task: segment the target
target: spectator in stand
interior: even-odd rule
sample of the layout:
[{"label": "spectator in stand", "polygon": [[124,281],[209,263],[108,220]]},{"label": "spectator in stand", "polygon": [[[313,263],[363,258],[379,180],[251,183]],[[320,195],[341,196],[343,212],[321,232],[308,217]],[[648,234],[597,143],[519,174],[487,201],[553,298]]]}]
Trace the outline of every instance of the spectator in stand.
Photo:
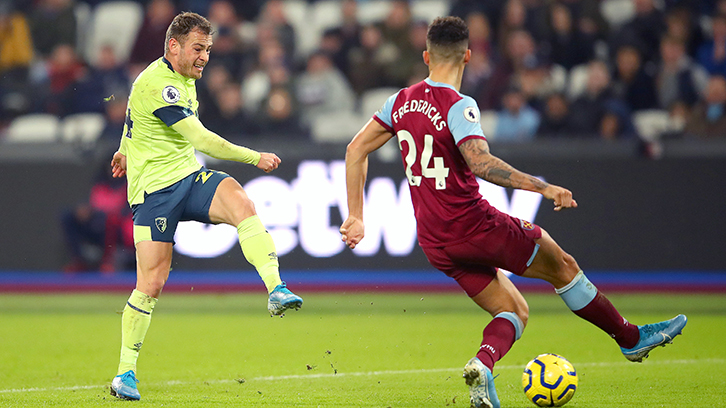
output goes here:
[{"label": "spectator in stand", "polygon": [[354,92],[341,72],[336,69],[328,55],[319,51],[314,53],[308,58],[306,71],[298,76],[295,88],[296,99],[300,104],[303,126],[308,127],[319,117],[353,110],[355,102]]},{"label": "spectator in stand", "polygon": [[[412,25],[410,30],[406,36],[408,42],[407,46],[399,50],[399,56],[394,64],[387,65],[387,77],[391,78],[393,86],[402,88],[408,86],[409,82],[414,79],[414,75],[421,63],[422,54],[426,47],[428,27],[428,22],[418,21]],[[414,81],[414,83],[420,82],[428,76],[427,68],[423,76]]]},{"label": "spectator in stand", "polygon": [[663,12],[659,10],[655,7],[654,0],[633,0],[635,8],[635,15],[633,19],[622,26],[619,31],[615,32],[613,36],[614,40],[610,45],[610,50],[616,50],[620,45],[629,44],[637,46],[643,53],[643,58],[644,62],[656,62],[658,58],[657,52],[661,37],[665,34],[666,30],[665,18]]},{"label": "spectator in stand", "polygon": [[124,126],[126,118],[126,114],[128,90],[124,92],[115,94],[111,97],[108,97],[108,101],[104,101],[105,115],[105,125],[99,137],[99,142],[110,147],[117,147],[119,139],[123,134]]},{"label": "spectator in stand", "polygon": [[671,36],[665,36],[661,42],[661,62],[656,75],[656,90],[659,104],[662,109],[668,109],[675,101],[682,101],[691,106],[698,100],[708,81],[708,76],[704,69],[694,62],[685,52],[685,45],[682,40]]},{"label": "spectator in stand", "polygon": [[581,31],[573,23],[573,17],[569,8],[562,4],[554,3],[550,9],[550,18],[551,30],[547,39],[543,44],[549,51],[550,61],[555,64],[558,64],[567,69],[568,71],[575,66],[585,63],[593,58],[594,54],[594,46],[596,38],[591,34]]},{"label": "spectator in stand", "polygon": [[630,110],[625,103],[620,100],[613,98],[605,102],[603,106],[603,114],[599,123],[599,130],[598,134],[601,139],[612,141],[618,139],[630,138],[635,136],[636,132],[633,124]]},{"label": "spectator in stand", "polygon": [[76,36],[77,29],[72,0],[40,0],[32,12],[29,19],[33,44],[39,57],[46,58],[50,56],[59,45],[66,44],[75,47],[76,43]]},{"label": "spectator in stand", "polygon": [[497,31],[496,40],[498,44],[498,52],[502,55],[506,55],[508,50],[508,40],[514,32],[527,31],[525,26],[526,20],[526,9],[522,1],[523,0],[508,0],[506,3],[502,12],[502,17],[498,24]]},{"label": "spectator in stand", "polygon": [[88,201],[79,204],[63,213],[61,221],[66,243],[72,260],[64,267],[64,271],[71,273],[95,270],[99,270],[105,273],[112,273],[119,267],[116,263],[118,249],[125,250],[129,256],[133,256],[133,224],[131,212],[127,204],[125,179],[119,179],[113,178],[105,160],[91,189]]},{"label": "spectator in stand", "polygon": [[576,113],[571,116],[571,123],[574,131],[583,136],[594,136],[599,134],[602,120],[606,112],[606,105],[613,97],[611,90],[610,75],[607,65],[603,61],[593,60],[588,65],[588,74],[585,92],[576,99],[571,105],[571,110]]},{"label": "spectator in stand", "polygon": [[504,109],[497,112],[497,125],[494,134],[496,137],[494,142],[524,142],[533,140],[540,123],[540,116],[538,112],[531,107],[527,105],[525,95],[519,87],[515,86],[510,86],[505,93],[503,99],[503,103]]},{"label": "spectator in stand", "polygon": [[248,47],[244,43],[240,34],[242,27],[233,4],[228,0],[215,0],[210,4],[209,11],[209,20],[212,24],[215,30],[213,42],[214,58],[210,60],[210,64],[219,65],[224,65],[227,70],[236,81],[243,79],[247,69],[253,65],[255,51],[254,47]]},{"label": "spectator in stand", "polygon": [[39,110],[45,112],[61,116],[69,113],[71,96],[73,89],[72,85],[84,75],[87,69],[76,54],[74,49],[71,45],[65,44],[59,44],[53,51],[45,65],[44,77],[40,82],[35,85],[34,98],[34,102]]},{"label": "spectator in stand", "polygon": [[210,64],[211,66],[205,67],[203,79],[197,82],[197,98],[200,102],[199,107],[199,117],[204,119],[218,115],[218,111],[216,98],[216,94],[231,83],[233,79],[230,73],[224,65]]},{"label": "spectator in stand", "polygon": [[676,7],[668,11],[665,17],[666,27],[666,34],[679,39],[685,44],[687,54],[692,57],[695,57],[699,46],[705,41],[704,36],[700,24],[689,9],[685,6],[677,5]]},{"label": "spectator in stand", "polygon": [[687,135],[703,138],[724,138],[726,135],[726,78],[720,75],[715,75],[710,77],[705,96],[693,109],[686,123],[684,132]]},{"label": "spectator in stand", "polygon": [[347,55],[348,49],[345,48],[344,41],[340,28],[331,28],[325,30],[322,35],[320,42],[320,49],[329,55],[334,64],[338,70],[347,75],[348,69],[348,60]]},{"label": "spectator in stand", "polygon": [[256,66],[244,78],[242,82],[242,91],[246,106],[249,111],[256,111],[260,105],[262,101],[269,94],[271,87],[271,77],[270,73],[279,68],[281,68],[289,71],[289,61],[282,46],[276,38],[268,38],[258,46],[257,50]]},{"label": "spectator in stand", "polygon": [[410,6],[408,0],[395,0],[391,2],[391,9],[386,18],[380,26],[381,33],[384,41],[395,46],[398,53],[404,52],[409,46],[409,33],[413,26]]},{"label": "spectator in stand", "polygon": [[503,95],[510,84],[518,79],[518,75],[526,68],[527,64],[531,64],[538,59],[537,50],[533,38],[527,31],[522,30],[518,30],[510,33],[505,40],[507,45],[502,59],[496,65],[489,81],[489,85],[485,90],[483,94],[472,96],[477,100],[479,107],[483,110],[499,109]]},{"label": "spectator in stand", "polygon": [[285,135],[289,137],[308,138],[309,134],[308,129],[302,126],[294,97],[287,87],[279,86],[274,86],[270,91],[267,97],[262,103],[261,110],[257,116],[259,123],[260,134],[264,137]]},{"label": "spectator in stand", "polygon": [[472,55],[480,53],[489,56],[492,58],[497,58],[494,54],[494,48],[492,44],[492,35],[490,21],[486,15],[482,12],[472,12],[466,16],[466,22],[469,29],[469,47],[472,51]]},{"label": "spectator in stand", "polygon": [[108,44],[101,47],[96,63],[85,70],[83,76],[73,84],[73,90],[69,96],[70,106],[65,110],[69,113],[94,112],[104,113],[105,109],[103,100],[111,95],[128,93],[131,84],[125,66],[118,61],[113,47]]},{"label": "spectator in stand", "polygon": [[628,104],[629,108],[633,111],[658,108],[658,102],[655,89],[655,78],[643,66],[640,52],[636,47],[626,45],[620,47],[616,53],[616,69],[614,75],[612,88],[615,96]]},{"label": "spectator in stand", "polygon": [[343,48],[347,50],[351,49],[360,45],[360,35],[362,27],[358,19],[358,15],[357,0],[343,0],[341,3],[341,14],[342,20],[341,24],[338,28],[343,42]]},{"label": "spectator in stand", "polygon": [[0,3],[0,128],[2,123],[28,111],[30,106],[29,91],[27,84],[30,65],[33,58],[33,45],[27,20],[22,12],[16,11],[10,2],[4,1]]},{"label": "spectator in stand", "polygon": [[722,14],[718,14],[712,17],[712,38],[701,45],[697,53],[697,61],[709,74],[726,76],[726,15]]},{"label": "spectator in stand", "polygon": [[489,54],[485,52],[472,52],[471,57],[462,77],[461,93],[468,95],[484,95],[488,89],[493,72],[494,66]]},{"label": "spectator in stand", "polygon": [[546,99],[540,124],[537,133],[537,137],[570,137],[576,135],[576,133],[572,126],[570,107],[567,98],[561,93],[552,93]]},{"label": "spectator in stand", "polygon": [[295,32],[293,27],[287,20],[284,10],[284,4],[282,0],[269,0],[264,5],[257,22],[258,26],[258,43],[270,37],[274,37],[282,45],[286,55],[290,58],[294,57],[296,48],[295,39]]},{"label": "spectator in stand", "polygon": [[359,95],[369,89],[387,86],[391,85],[391,80],[386,77],[386,70],[387,66],[396,62],[397,55],[395,46],[384,42],[379,28],[374,25],[367,25],[361,32],[360,46],[351,50],[348,55],[349,61],[349,71],[348,76],[354,91]]},{"label": "spectator in stand", "polygon": [[205,123],[208,123],[208,128],[216,133],[223,135],[227,139],[235,143],[257,136],[258,132],[257,125],[243,108],[244,102],[241,96],[241,88],[239,83],[228,83],[216,92],[216,115],[209,116]]},{"label": "spectator in stand", "polygon": [[158,44],[163,43],[166,37],[166,30],[176,14],[176,9],[171,0],[151,0],[146,7],[145,17],[141,26],[137,34],[135,42],[129,57],[129,63],[145,67],[151,62],[158,59],[160,51]]}]

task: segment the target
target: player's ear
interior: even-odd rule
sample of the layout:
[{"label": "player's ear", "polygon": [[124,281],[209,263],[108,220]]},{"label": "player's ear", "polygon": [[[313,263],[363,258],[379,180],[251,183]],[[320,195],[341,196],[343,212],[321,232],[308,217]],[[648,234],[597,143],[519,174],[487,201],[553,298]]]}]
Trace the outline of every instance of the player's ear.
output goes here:
[{"label": "player's ear", "polygon": [[426,65],[429,65],[430,63],[430,55],[428,51],[426,50],[424,50],[422,55],[423,57],[423,59]]},{"label": "player's ear", "polygon": [[178,40],[173,37],[169,39],[169,49],[171,53],[175,55],[178,54],[180,48],[180,44]]},{"label": "player's ear", "polygon": [[471,54],[471,49],[467,49],[464,56],[464,64],[468,64],[469,60],[470,62]]}]

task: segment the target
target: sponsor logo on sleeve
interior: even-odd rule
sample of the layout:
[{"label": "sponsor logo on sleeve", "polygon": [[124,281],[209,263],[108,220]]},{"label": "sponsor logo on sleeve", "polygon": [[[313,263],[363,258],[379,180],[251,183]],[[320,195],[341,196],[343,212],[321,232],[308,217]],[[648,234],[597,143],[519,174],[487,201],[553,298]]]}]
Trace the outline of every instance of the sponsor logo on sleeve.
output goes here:
[{"label": "sponsor logo on sleeve", "polygon": [[167,103],[174,104],[179,101],[181,96],[180,91],[175,87],[170,85],[165,87],[162,91],[162,97]]},{"label": "sponsor logo on sleeve", "polygon": [[524,220],[522,220],[520,219],[521,228],[525,230],[533,230],[534,228],[533,224],[531,222]]},{"label": "sponsor logo on sleeve", "polygon": [[468,121],[472,123],[478,123],[480,114],[478,110],[475,108],[471,106],[465,108],[463,112],[464,118]]}]

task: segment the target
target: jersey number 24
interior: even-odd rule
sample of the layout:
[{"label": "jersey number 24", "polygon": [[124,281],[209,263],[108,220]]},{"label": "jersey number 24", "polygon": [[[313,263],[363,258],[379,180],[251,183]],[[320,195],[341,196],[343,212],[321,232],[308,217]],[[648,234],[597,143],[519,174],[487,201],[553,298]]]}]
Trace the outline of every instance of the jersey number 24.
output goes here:
[{"label": "jersey number 24", "polygon": [[408,145],[408,152],[405,157],[406,167],[405,172],[408,182],[412,186],[420,186],[422,177],[435,179],[435,185],[437,190],[442,190],[446,188],[446,179],[449,173],[449,168],[444,166],[444,162],[443,157],[433,157],[433,167],[429,167],[432,161],[433,149],[433,135],[424,135],[424,146],[420,158],[421,175],[415,175],[412,168],[418,157],[417,148],[412,134],[404,129],[397,132],[399,148],[403,151],[403,141]]}]

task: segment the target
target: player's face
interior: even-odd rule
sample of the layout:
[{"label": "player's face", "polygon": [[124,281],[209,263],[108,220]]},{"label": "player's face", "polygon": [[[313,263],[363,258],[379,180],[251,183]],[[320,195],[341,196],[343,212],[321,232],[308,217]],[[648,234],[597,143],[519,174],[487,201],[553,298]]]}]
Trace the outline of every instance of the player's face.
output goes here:
[{"label": "player's face", "polygon": [[181,47],[178,64],[179,66],[179,73],[188,78],[201,79],[204,66],[208,63],[212,45],[212,35],[205,34],[197,30],[193,30],[188,35],[185,42]]}]

